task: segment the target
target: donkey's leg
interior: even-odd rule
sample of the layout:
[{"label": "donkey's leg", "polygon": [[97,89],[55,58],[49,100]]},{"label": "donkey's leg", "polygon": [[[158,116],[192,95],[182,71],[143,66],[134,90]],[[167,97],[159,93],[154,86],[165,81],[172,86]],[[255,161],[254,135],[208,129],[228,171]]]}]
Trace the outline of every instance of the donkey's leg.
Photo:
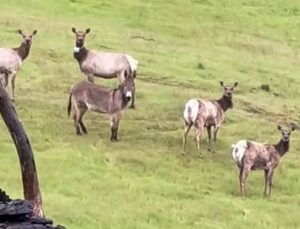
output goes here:
[{"label": "donkey's leg", "polygon": [[79,110],[78,107],[75,101],[74,100],[72,104],[74,112],[73,115],[74,125],[76,132],[77,135],[81,135],[83,134],[79,121],[80,116],[81,116],[80,112],[80,108]]},{"label": "donkey's leg", "polygon": [[110,116],[111,130],[111,141],[117,141],[117,132],[116,134],[118,127],[117,122],[117,118],[115,114],[114,114]]},{"label": "donkey's leg", "polygon": [[190,130],[192,126],[192,124],[185,122],[185,125],[183,139],[183,151],[184,155],[186,153],[186,149],[187,137]]},{"label": "donkey's leg", "polygon": [[84,115],[87,111],[87,110],[86,108],[82,108],[80,109],[79,124],[83,133],[85,134],[89,133],[88,132],[84,124],[82,119]]}]

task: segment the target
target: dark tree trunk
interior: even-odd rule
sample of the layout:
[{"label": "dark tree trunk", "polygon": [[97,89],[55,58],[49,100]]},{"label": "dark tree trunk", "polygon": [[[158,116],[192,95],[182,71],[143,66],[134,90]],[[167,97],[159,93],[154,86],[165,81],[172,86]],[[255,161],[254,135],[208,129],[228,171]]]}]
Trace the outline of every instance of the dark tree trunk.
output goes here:
[{"label": "dark tree trunk", "polygon": [[10,100],[5,90],[0,83],[0,112],[3,119],[8,129],[16,147],[18,153],[21,170],[23,186],[24,198],[29,201],[32,205],[33,209],[33,215],[39,217],[45,217],[42,209],[42,197],[40,192],[38,178],[34,158],[31,146],[29,141],[20,121],[14,108],[13,104]]}]

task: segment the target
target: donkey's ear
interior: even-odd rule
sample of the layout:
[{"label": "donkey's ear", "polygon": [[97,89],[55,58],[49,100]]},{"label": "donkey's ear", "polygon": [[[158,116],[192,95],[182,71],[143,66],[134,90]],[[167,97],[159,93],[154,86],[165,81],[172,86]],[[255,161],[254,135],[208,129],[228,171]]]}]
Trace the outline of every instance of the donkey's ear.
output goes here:
[{"label": "donkey's ear", "polygon": [[277,127],[279,131],[282,129],[282,128],[279,124]]},{"label": "donkey's ear", "polygon": [[234,87],[237,87],[238,86],[238,82],[235,82],[234,85]]},{"label": "donkey's ear", "polygon": [[32,34],[32,35],[36,35],[38,31],[36,30],[34,30]]},{"label": "donkey's ear", "polygon": [[224,82],[222,81],[220,81],[220,86],[224,87],[222,86],[224,86]]},{"label": "donkey's ear", "polygon": [[21,29],[18,29],[16,32],[21,35],[23,35],[23,33]]},{"label": "donkey's ear", "polygon": [[85,32],[87,35],[90,31],[90,28],[87,28]]},{"label": "donkey's ear", "polygon": [[73,26],[72,28],[72,32],[76,34],[76,30]]}]

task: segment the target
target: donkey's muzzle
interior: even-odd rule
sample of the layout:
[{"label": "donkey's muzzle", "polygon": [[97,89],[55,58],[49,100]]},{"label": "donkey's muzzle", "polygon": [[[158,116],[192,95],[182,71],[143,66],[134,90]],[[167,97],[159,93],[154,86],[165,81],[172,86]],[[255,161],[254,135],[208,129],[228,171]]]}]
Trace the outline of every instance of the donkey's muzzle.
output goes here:
[{"label": "donkey's muzzle", "polygon": [[131,100],[132,96],[132,92],[128,91],[126,94],[126,100],[129,101]]}]

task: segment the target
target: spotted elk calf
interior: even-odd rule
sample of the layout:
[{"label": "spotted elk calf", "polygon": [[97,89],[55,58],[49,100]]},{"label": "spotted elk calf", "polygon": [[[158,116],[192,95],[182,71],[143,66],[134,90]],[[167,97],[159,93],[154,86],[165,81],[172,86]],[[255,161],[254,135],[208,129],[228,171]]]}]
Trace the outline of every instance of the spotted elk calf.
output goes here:
[{"label": "spotted elk calf", "polygon": [[21,67],[24,60],[28,57],[30,50],[33,36],[37,33],[37,30],[34,30],[30,35],[23,33],[20,29],[16,32],[21,35],[23,39],[22,42],[18,48],[0,48],[0,68],[5,69],[9,74],[6,73],[5,76],[6,81],[5,84],[7,87],[8,83],[8,76],[11,75],[11,77],[12,101],[15,97],[15,82],[17,74]]},{"label": "spotted elk calf", "polygon": [[264,195],[267,196],[267,189],[269,188],[268,196],[271,196],[272,181],[273,175],[275,169],[278,165],[282,157],[288,152],[291,132],[295,130],[295,127],[289,128],[283,128],[279,125],[277,130],[281,131],[282,136],[280,140],[277,144],[265,144],[257,142],[245,140],[241,140],[236,143],[232,145],[233,150],[232,155],[240,171],[239,175],[240,189],[241,196],[245,196],[246,184],[245,186],[246,180],[251,170],[264,170],[265,180]]},{"label": "spotted elk calf", "polygon": [[183,139],[183,149],[185,153],[186,149],[187,138],[189,131],[193,125],[196,129],[196,139],[198,151],[200,151],[200,143],[202,132],[206,127],[208,135],[209,143],[209,150],[211,150],[211,135],[212,127],[214,128],[213,135],[213,140],[216,141],[218,131],[225,117],[225,113],[228,109],[233,107],[232,96],[233,96],[234,88],[238,85],[237,81],[234,85],[224,86],[223,80],[220,83],[224,90],[223,96],[220,99],[216,100],[191,99],[186,103],[184,113],[183,111],[183,116],[185,123],[185,127]]},{"label": "spotted elk calf", "polygon": [[[72,31],[76,37],[74,52],[74,58],[78,61],[80,69],[87,77],[90,82],[94,82],[94,76],[109,79],[113,78],[117,78],[121,81],[124,80],[124,73],[136,74],[137,69],[138,61],[131,56],[127,54],[119,53],[108,52],[104,52],[92,50],[87,49],[84,45],[86,35],[90,32],[89,28],[84,31],[77,31],[73,26]],[[133,95],[131,106],[133,109],[135,106],[135,92]]]},{"label": "spotted elk calf", "polygon": [[119,87],[115,89],[111,89],[91,83],[92,82],[83,81],[73,86],[70,91],[69,101],[68,108],[68,114],[72,116],[77,135],[87,134],[87,130],[84,124],[82,119],[85,113],[89,110],[94,111],[100,113],[105,113],[109,115],[111,124],[111,141],[117,141],[117,133],[120,119],[122,114],[127,106],[129,102],[132,98],[134,87],[134,77],[131,75],[129,75],[126,70],[124,75],[125,79]]}]

